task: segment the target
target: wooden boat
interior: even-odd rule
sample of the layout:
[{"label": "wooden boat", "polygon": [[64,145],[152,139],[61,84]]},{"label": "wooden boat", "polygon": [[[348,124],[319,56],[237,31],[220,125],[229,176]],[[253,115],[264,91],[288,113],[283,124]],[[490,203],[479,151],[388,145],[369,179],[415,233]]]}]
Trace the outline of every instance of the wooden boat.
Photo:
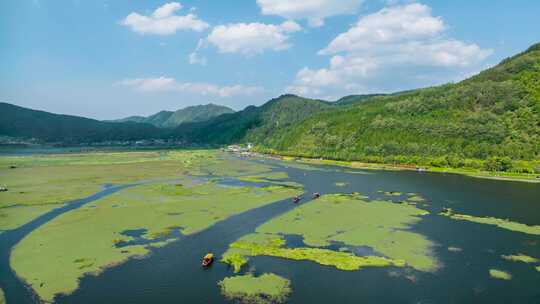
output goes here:
[{"label": "wooden boat", "polygon": [[202,264],[203,267],[207,267],[211,265],[214,259],[214,255],[212,253],[208,253],[203,257]]}]

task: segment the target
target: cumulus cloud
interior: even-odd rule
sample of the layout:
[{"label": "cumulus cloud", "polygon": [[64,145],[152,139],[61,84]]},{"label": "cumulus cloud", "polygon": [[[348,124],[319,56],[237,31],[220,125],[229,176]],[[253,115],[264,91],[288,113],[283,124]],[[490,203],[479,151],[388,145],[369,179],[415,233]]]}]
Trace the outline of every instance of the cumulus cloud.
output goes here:
[{"label": "cumulus cloud", "polygon": [[449,38],[444,35],[447,26],[442,18],[433,16],[430,7],[417,3],[386,8],[375,13],[362,17],[347,31],[339,35],[320,51],[319,55],[331,55],[329,67],[318,69],[303,68],[297,74],[294,82],[287,90],[294,93],[315,96],[339,91],[343,95],[350,93],[367,93],[405,89],[418,86],[431,85],[445,81],[455,80],[456,75],[464,75],[469,70],[477,70],[480,63],[491,54],[491,50],[483,49],[476,45]]},{"label": "cumulus cloud", "polygon": [[179,82],[173,78],[161,76],[156,78],[145,78],[125,79],[117,83],[117,85],[129,87],[133,88],[138,91],[145,92],[182,92],[206,96],[209,95],[223,98],[242,95],[245,96],[250,96],[263,90],[261,87],[253,86],[246,86],[237,84],[229,86],[223,86],[207,83],[183,82]]},{"label": "cumulus cloud", "polygon": [[157,8],[151,15],[147,16],[133,12],[121,21],[121,24],[128,27],[133,31],[142,34],[169,35],[174,34],[178,31],[183,30],[203,31],[209,27],[209,24],[201,20],[194,14],[190,13],[186,15],[176,15],[177,12],[182,9],[182,5],[177,2],[171,2]]},{"label": "cumulus cloud", "polygon": [[239,53],[247,55],[252,55],[261,53],[267,50],[281,51],[290,47],[288,40],[291,33],[301,30],[301,26],[292,21],[287,21],[277,25],[272,24],[254,23],[240,23],[216,26],[212,30],[206,39],[210,44],[215,45],[220,53]]},{"label": "cumulus cloud", "polygon": [[427,6],[418,3],[409,5],[386,8],[376,13],[360,18],[356,25],[346,32],[339,35],[324,49],[319,53],[326,54],[336,53],[342,51],[360,51],[386,44],[394,44],[403,41],[407,41],[432,37],[442,32],[445,27],[443,20],[439,17],[435,17],[431,15],[431,9]]},{"label": "cumulus cloud", "polygon": [[267,15],[275,15],[294,20],[307,19],[309,24],[314,27],[323,26],[325,18],[338,15],[349,14],[354,14],[362,4],[363,0],[304,0],[300,1],[282,0],[257,0],[257,4],[261,9],[262,14]]}]

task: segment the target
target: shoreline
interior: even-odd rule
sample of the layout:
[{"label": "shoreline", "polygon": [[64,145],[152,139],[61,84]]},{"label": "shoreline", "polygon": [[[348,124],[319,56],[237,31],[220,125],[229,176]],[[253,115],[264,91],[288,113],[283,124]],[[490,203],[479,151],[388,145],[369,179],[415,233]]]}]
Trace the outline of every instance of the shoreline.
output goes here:
[{"label": "shoreline", "polygon": [[433,167],[410,165],[391,164],[379,163],[369,163],[357,161],[347,161],[318,158],[299,157],[276,154],[270,154],[258,152],[249,152],[253,156],[257,156],[272,159],[277,159],[282,161],[295,162],[305,164],[310,164],[332,166],[337,166],[346,168],[370,170],[399,171],[416,171],[420,173],[428,172],[429,173],[442,173],[457,174],[477,178],[505,181],[511,181],[533,183],[540,183],[540,175],[532,174],[511,173],[498,171],[493,172],[471,169],[460,169],[448,167]]}]

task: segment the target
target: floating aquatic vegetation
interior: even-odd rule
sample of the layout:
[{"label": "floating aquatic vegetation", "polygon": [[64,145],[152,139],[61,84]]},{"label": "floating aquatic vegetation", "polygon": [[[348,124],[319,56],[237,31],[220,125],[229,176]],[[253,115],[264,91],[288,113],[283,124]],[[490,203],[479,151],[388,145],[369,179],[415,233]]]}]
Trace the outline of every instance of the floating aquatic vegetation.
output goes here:
[{"label": "floating aquatic vegetation", "polygon": [[274,172],[269,172],[262,174],[255,175],[241,176],[240,176],[236,178],[243,181],[252,182],[269,182],[275,180],[279,180],[286,179],[290,176],[285,172],[279,171],[272,171]]},{"label": "floating aquatic vegetation", "polygon": [[512,275],[509,273],[508,272],[496,269],[490,269],[489,272],[489,274],[492,278],[504,280],[508,280],[512,279]]},{"label": "floating aquatic vegetation", "polygon": [[228,264],[233,268],[234,273],[236,273],[240,272],[243,265],[247,264],[248,260],[245,256],[239,253],[235,253],[229,252],[229,253],[223,256],[221,260],[221,262]]},{"label": "floating aquatic vegetation", "polygon": [[[366,266],[410,266],[421,271],[435,271],[438,267],[438,262],[433,256],[432,243],[421,235],[410,231],[410,226],[421,220],[421,216],[429,213],[409,204],[396,204],[386,201],[368,201],[359,194],[336,194],[334,195],[323,195],[320,199],[298,207],[258,227],[256,233],[248,235],[231,244],[232,253],[240,253],[246,256],[261,255],[273,256],[299,260],[311,260],[324,265],[330,265],[340,269],[351,270]],[[318,248],[328,246],[336,242],[349,246],[367,246],[383,256],[357,256],[351,253]],[[286,248],[282,235],[300,235],[305,245],[312,247]]]},{"label": "floating aquatic vegetation", "polygon": [[438,214],[444,216],[457,220],[462,220],[482,224],[493,225],[503,229],[535,235],[540,235],[540,225],[534,225],[532,226],[516,222],[511,221],[506,219],[502,219],[491,217],[478,217],[469,215],[453,213],[455,212],[449,208],[444,208],[444,210]]},{"label": "floating aquatic vegetation", "polygon": [[364,256],[366,257],[357,256],[351,253],[325,249],[304,247],[296,248],[284,248],[284,240],[270,236],[269,235],[267,241],[260,243],[252,241],[248,241],[240,239],[229,246],[234,250],[232,254],[228,253],[224,254],[223,260],[230,260],[237,256],[270,256],[284,258],[294,260],[309,260],[325,266],[333,266],[341,270],[357,270],[364,267],[383,267],[388,266],[405,267],[405,261],[401,260],[393,260],[388,258],[377,256]]},{"label": "floating aquatic vegetation", "polygon": [[528,263],[535,263],[540,262],[540,260],[536,258],[523,254],[517,254],[515,255],[502,255],[501,257],[506,260],[510,261]]},{"label": "floating aquatic vegetation", "polygon": [[[44,301],[52,301],[57,293],[70,293],[78,287],[78,281],[85,273],[99,273],[109,266],[121,263],[132,257],[141,257],[149,253],[151,247],[159,247],[176,239],[172,233],[178,231],[185,235],[195,233],[231,216],[245,211],[300,194],[304,190],[278,186],[266,189],[254,187],[242,187],[224,188],[212,183],[192,184],[186,179],[181,187],[171,183],[155,184],[147,184],[125,189],[95,202],[96,208],[81,208],[63,214],[32,232],[14,247],[11,257],[11,264],[17,275],[25,280]],[[119,247],[122,241],[131,240],[123,232],[142,228],[146,229],[141,237],[145,244],[134,243]],[[91,259],[93,263],[72,263],[81,256]],[[109,208],[107,207],[122,202],[122,208]],[[61,279],[59,279],[58,269],[62,269]],[[84,242],[80,241],[81,235],[85,236]],[[169,216],[170,212],[178,215]]]},{"label": "floating aquatic vegetation", "polygon": [[94,259],[85,258],[81,258],[74,260],[74,262],[75,264],[76,262],[78,269],[83,269],[92,267],[94,265],[95,261]]},{"label": "floating aquatic vegetation", "polygon": [[348,185],[348,183],[344,182],[337,182],[333,184],[337,187],[344,187]]},{"label": "floating aquatic vegetation", "polygon": [[413,195],[408,198],[405,200],[412,202],[424,202],[425,200],[424,198],[419,195]]},{"label": "floating aquatic vegetation", "polygon": [[270,273],[266,273],[257,277],[252,274],[248,274],[240,276],[227,277],[218,283],[222,293],[227,299],[240,302],[238,303],[263,304],[275,304],[284,303],[289,295],[292,291],[289,280],[277,275]]},{"label": "floating aquatic vegetation", "polygon": [[[0,156],[0,185],[9,184],[10,191],[0,193],[0,229],[5,230],[14,229],[56,208],[62,207],[64,203],[77,199],[83,198],[102,190],[102,186],[108,184],[124,184],[153,179],[174,178],[197,172],[207,163],[218,163],[216,151],[150,151],[146,152],[100,152],[69,154],[18,156]],[[8,164],[17,163],[17,170],[6,169]],[[11,205],[22,207],[20,208],[4,208]]]}]

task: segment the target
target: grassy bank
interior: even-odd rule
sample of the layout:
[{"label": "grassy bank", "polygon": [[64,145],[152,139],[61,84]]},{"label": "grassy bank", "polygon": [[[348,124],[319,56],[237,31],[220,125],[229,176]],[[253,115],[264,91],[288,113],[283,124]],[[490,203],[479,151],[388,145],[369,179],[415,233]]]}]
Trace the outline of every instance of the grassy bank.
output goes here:
[{"label": "grassy bank", "polygon": [[[459,174],[479,178],[513,181],[520,181],[525,182],[540,183],[540,173],[526,173],[502,171],[491,171],[483,170],[484,162],[479,160],[470,160],[477,163],[474,167],[462,167],[458,168],[449,166],[437,166],[429,165],[429,161],[421,162],[417,163],[379,162],[351,161],[320,158],[314,158],[290,155],[286,153],[281,154],[278,152],[273,151],[267,154],[262,151],[265,156],[279,158],[285,161],[292,161],[306,164],[327,165],[338,166],[357,169],[378,170],[406,170],[432,172]],[[540,162],[536,161],[531,161],[521,164],[525,167],[531,167],[538,166],[540,169]]]}]

